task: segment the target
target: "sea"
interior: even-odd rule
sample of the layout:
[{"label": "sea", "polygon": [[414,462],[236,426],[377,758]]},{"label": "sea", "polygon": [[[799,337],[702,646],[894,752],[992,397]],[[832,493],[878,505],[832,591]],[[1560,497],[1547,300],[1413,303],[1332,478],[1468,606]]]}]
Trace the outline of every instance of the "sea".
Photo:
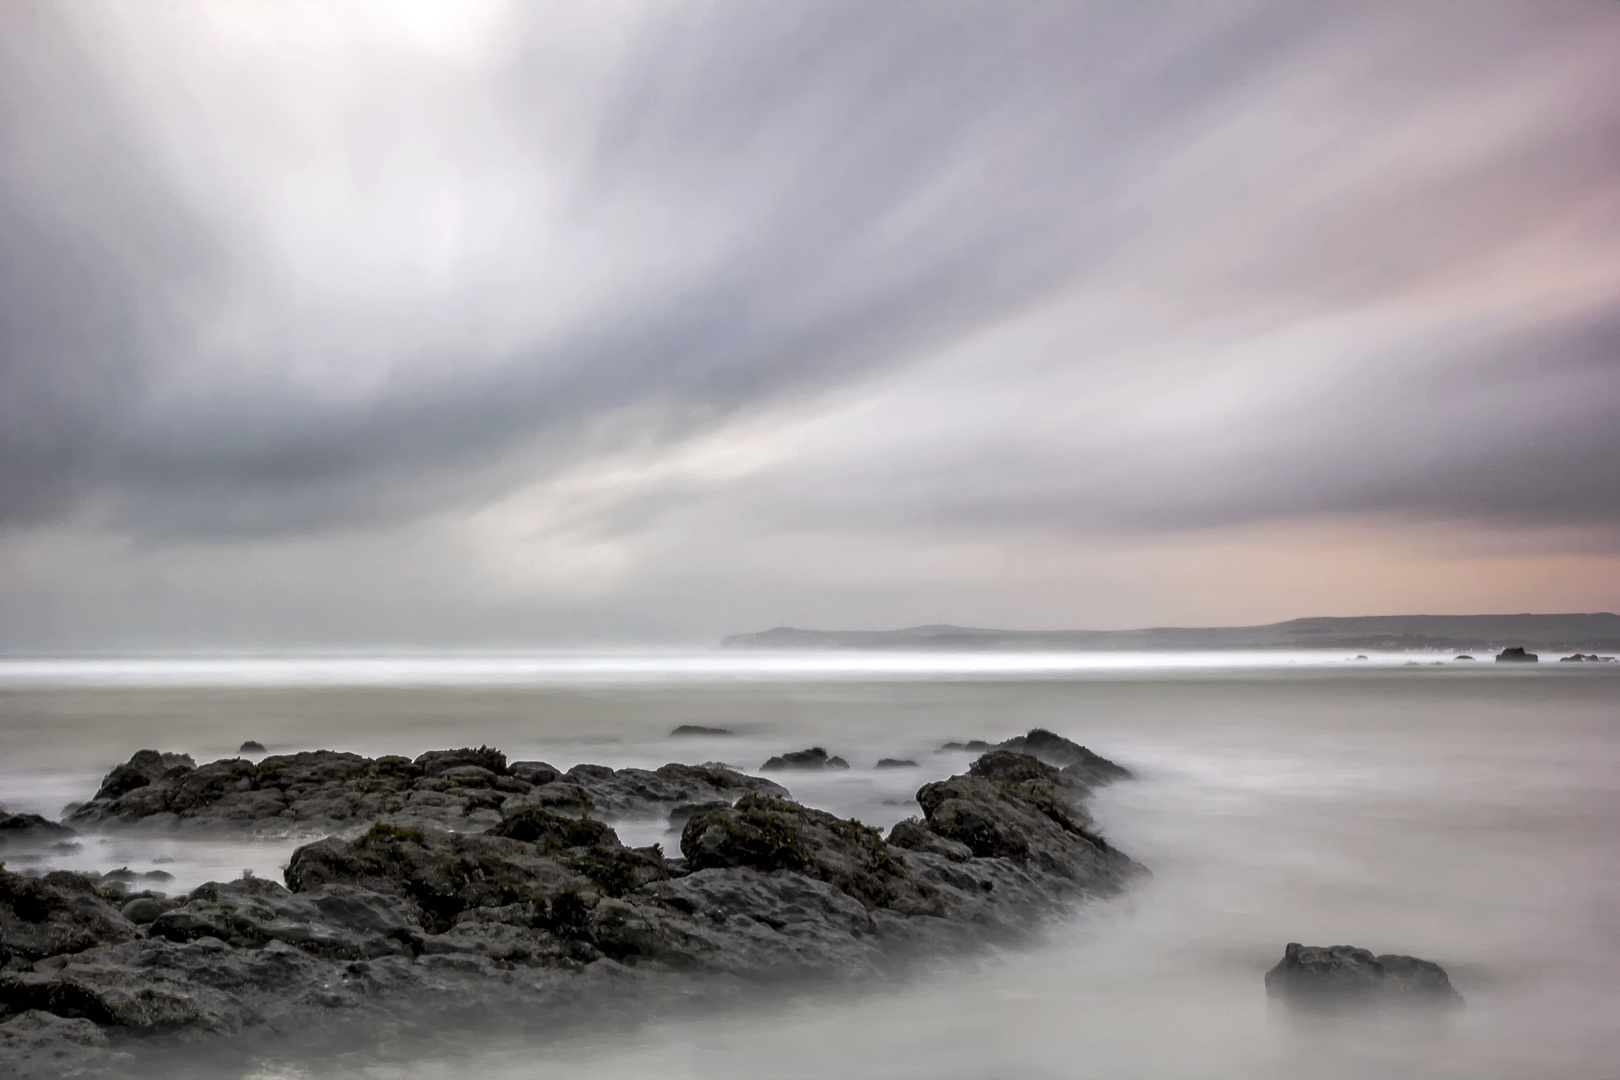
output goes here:
[{"label": "sea", "polygon": [[[767,653],[714,650],[0,659],[0,805],[54,817],[93,794],[106,771],[140,748],[189,753],[199,762],[230,756],[249,738],[278,753],[329,747],[373,756],[488,743],[516,758],[625,767],[719,760],[754,772],[769,755],[819,745],[849,761],[849,770],[782,775],[796,800],[883,827],[917,813],[916,788],[964,769],[973,755],[940,747],[1047,727],[1131,768],[1137,778],[1102,789],[1093,808],[1106,837],[1152,871],[1122,898],[1081,907],[1029,943],[926,965],[899,982],[807,988],[639,1014],[469,1030],[461,1019],[401,1045],[357,1038],[354,1050],[301,1056],[292,1037],[221,1067],[219,1074],[258,1080],[429,1078],[927,1078],[933,1080],[1428,1078],[1614,1080],[1620,1071],[1620,664],[1499,664],[1438,654],[1246,653],[1144,654]],[[1412,954],[1443,964],[1468,1005],[1443,1017],[1391,1014],[1299,1017],[1268,1002],[1262,978],[1292,940]],[[141,884],[175,892],[249,872],[277,877],[303,836],[239,839],[84,834],[76,847],[5,855],[9,869],[128,870]],[[626,842],[679,845],[660,820],[616,823]],[[729,729],[731,735],[672,737],[681,724]],[[880,757],[915,761],[915,768],[875,768]]]}]

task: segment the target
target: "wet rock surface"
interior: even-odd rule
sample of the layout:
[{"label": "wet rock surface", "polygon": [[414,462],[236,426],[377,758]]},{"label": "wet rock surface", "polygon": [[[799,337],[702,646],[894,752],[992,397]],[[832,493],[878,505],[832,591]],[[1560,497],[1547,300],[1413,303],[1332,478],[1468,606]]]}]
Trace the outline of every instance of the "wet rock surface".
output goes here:
[{"label": "wet rock surface", "polygon": [[109,773],[94,798],[74,810],[67,821],[77,827],[135,826],[267,831],[359,831],[376,820],[402,827],[481,831],[497,824],[511,806],[526,804],[590,812],[599,817],[662,817],[677,805],[717,798],[733,800],[752,790],[787,794],[778,784],[713,763],[704,765],[671,764],[652,770],[580,765],[565,773],[543,762],[510,762],[497,750],[483,747],[428,752],[413,760],[392,755],[371,759],[356,754],[323,750],[265,757],[256,763],[234,757],[196,766],[189,757],[143,750]]},{"label": "wet rock surface", "polygon": [[1290,942],[1281,961],[1265,975],[1267,994],[1294,1006],[1309,1008],[1331,1008],[1340,1006],[1421,1004],[1453,1007],[1463,1005],[1463,997],[1453,988],[1445,971],[1437,964],[1410,956],[1393,954],[1375,955],[1371,951],[1353,946],[1310,946]]},{"label": "wet rock surface", "polygon": [[1087,783],[1094,785],[1132,777],[1129,770],[1066,738],[1044,729],[1034,729],[1024,735],[1016,736],[995,744],[982,740],[945,743],[940,751],[965,751],[983,753],[995,750],[1008,750],[1030,755]]},{"label": "wet rock surface", "polygon": [[[925,786],[917,795],[924,814],[881,831],[793,801],[777,785],[715,766],[669,766],[653,771],[510,766],[496,751],[480,748],[403,759],[324,753],[286,756],[264,774],[233,761],[195,768],[144,753],[116,771],[80,820],[122,822],[129,796],[162,786],[165,814],[234,807],[273,788],[287,805],[362,796],[366,784],[434,780],[447,787],[409,790],[502,792],[501,779],[523,784],[493,806],[487,830],[453,830],[378,820],[353,837],[332,836],[297,848],[281,882],[249,876],[170,897],[64,871],[33,879],[0,869],[0,1074],[58,1076],[116,1050],[167,1038],[313,1031],[324,1025],[388,1019],[441,1004],[459,1009],[586,1001],[625,985],[677,988],[698,977],[756,983],[783,977],[861,978],[879,975],[908,960],[1026,935],[1045,917],[1080,898],[1115,895],[1142,869],[1099,837],[1085,806],[1089,782],[1025,754],[999,749],[977,760],[968,774]],[[628,848],[595,809],[670,802],[685,797],[679,856],[652,847]]]}]

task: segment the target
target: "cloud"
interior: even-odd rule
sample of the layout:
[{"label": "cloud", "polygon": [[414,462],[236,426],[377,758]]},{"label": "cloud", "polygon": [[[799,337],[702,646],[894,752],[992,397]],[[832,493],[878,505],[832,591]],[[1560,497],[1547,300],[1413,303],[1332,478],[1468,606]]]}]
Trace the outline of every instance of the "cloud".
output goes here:
[{"label": "cloud", "polygon": [[[869,543],[975,551],[1055,536],[1077,544],[1352,517],[1524,532],[1620,526],[1620,322],[1620,80],[1611,64],[1620,18],[1606,6],[1441,8],[1100,5],[490,5],[336,9],[316,4],[18,7],[0,15],[0,527],[14,548],[51,536],[79,555],[21,560],[39,612],[84,559],[126,559],[132,576],[207,557],[219,597],[264,560],[300,567],[288,609],[320,609],[323,582],[350,574],[357,536],[405,568],[475,550],[489,569],[421,586],[422,611],[510,590],[606,620],[693,573],[688,549],[769,551],[773,537],[825,537],[830,580]],[[538,544],[568,573],[525,573]]]}]

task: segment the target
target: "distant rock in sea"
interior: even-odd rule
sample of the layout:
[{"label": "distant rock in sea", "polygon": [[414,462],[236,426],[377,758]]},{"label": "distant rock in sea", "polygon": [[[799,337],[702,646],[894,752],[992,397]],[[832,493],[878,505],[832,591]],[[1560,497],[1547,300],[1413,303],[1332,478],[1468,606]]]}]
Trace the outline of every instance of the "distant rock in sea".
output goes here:
[{"label": "distant rock in sea", "polygon": [[1462,654],[1464,655],[1458,655],[1454,657],[1454,661],[1475,661],[1476,658],[1470,655]]},{"label": "distant rock in sea", "polygon": [[1594,654],[1583,654],[1577,653],[1572,655],[1560,658],[1561,663],[1579,662],[1598,663],[1614,662],[1617,659],[1613,656],[1605,656]]},{"label": "distant rock in sea", "polygon": [[876,764],[876,768],[881,769],[906,768],[913,768],[917,767],[917,762],[910,759],[882,758]]},{"label": "distant rock in sea", "polygon": [[691,724],[682,724],[673,729],[670,733],[671,737],[710,737],[733,736],[734,732],[728,728]]},{"label": "distant rock in sea", "polygon": [[823,747],[812,747],[802,751],[788,753],[771,757],[761,767],[761,771],[773,771],[790,769],[813,770],[830,768],[835,769],[849,769],[848,762],[841,757],[829,754]]},{"label": "distant rock in sea", "polygon": [[1437,964],[1406,955],[1375,955],[1368,950],[1350,946],[1310,946],[1294,943],[1287,944],[1284,958],[1264,976],[1267,994],[1293,1005],[1323,1007],[1348,1004],[1421,1004],[1459,1006],[1465,1001],[1452,986],[1446,972]]},{"label": "distant rock in sea", "polygon": [[238,753],[262,753],[266,751],[266,747],[261,743],[255,740],[247,740],[242,743],[238,749]]},{"label": "distant rock in sea", "polygon": [[1495,661],[1499,663],[1537,663],[1540,657],[1536,654],[1527,652],[1523,647],[1515,646],[1506,648],[1495,657]]}]

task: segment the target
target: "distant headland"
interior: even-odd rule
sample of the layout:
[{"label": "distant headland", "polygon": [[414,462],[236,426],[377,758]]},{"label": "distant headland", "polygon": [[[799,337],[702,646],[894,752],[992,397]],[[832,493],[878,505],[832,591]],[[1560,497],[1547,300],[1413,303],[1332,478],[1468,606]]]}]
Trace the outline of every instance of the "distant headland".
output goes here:
[{"label": "distant headland", "polygon": [[764,649],[962,650],[1044,650],[1089,651],[1308,649],[1383,650],[1481,650],[1516,645],[1549,650],[1620,649],[1620,615],[1605,613],[1573,614],[1419,615],[1302,618],[1268,625],[1237,627],[1160,627],[1126,630],[1003,630],[938,624],[883,631],[809,630],[786,627],[725,637],[721,644],[729,648]]}]

